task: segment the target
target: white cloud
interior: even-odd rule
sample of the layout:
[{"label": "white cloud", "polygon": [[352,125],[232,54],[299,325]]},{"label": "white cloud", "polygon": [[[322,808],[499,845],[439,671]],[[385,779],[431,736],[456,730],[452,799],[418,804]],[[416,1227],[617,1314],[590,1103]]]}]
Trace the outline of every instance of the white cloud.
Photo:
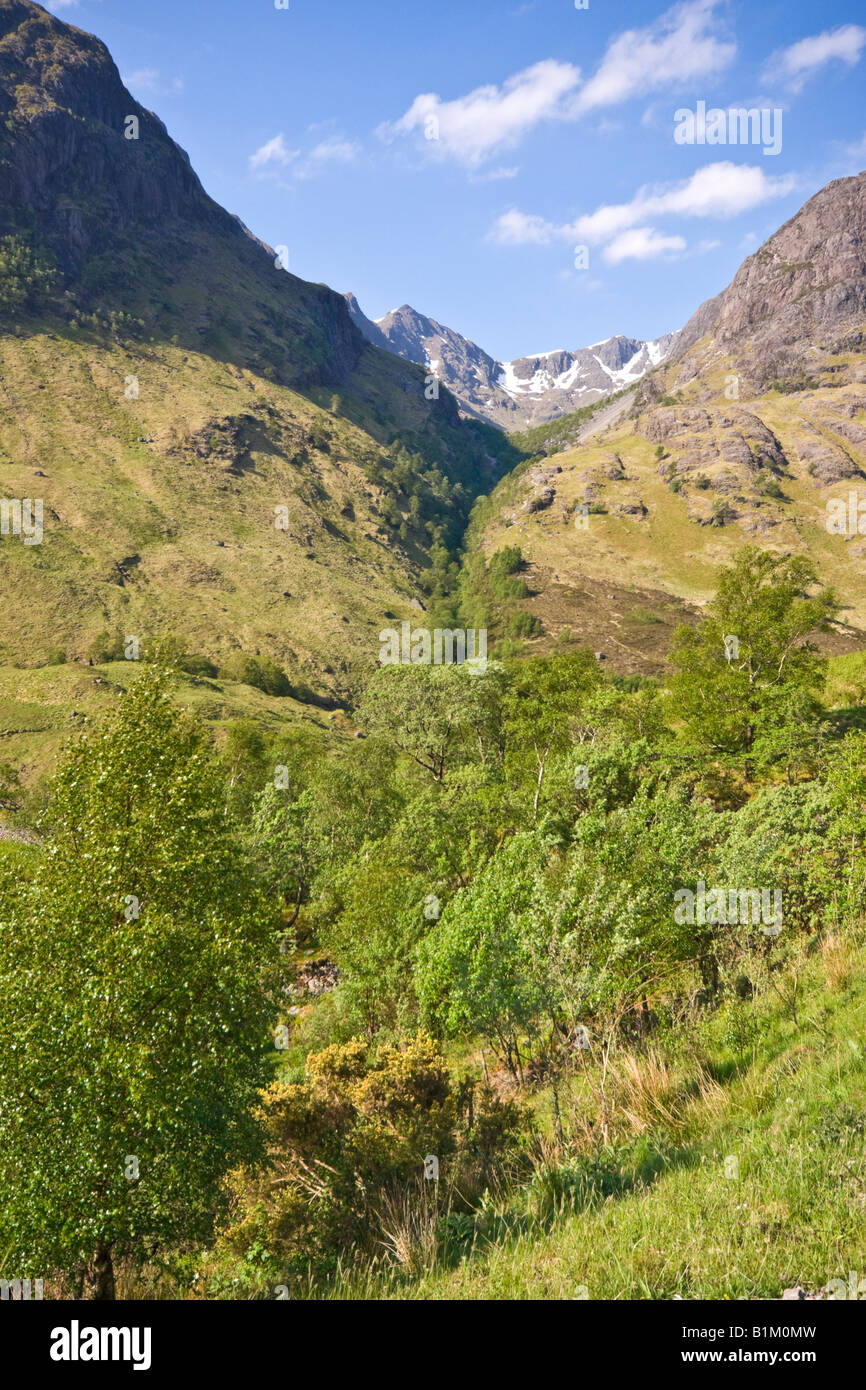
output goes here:
[{"label": "white cloud", "polygon": [[358,156],[361,147],[355,142],[334,137],[317,144],[307,158],[314,163],[335,162],[351,162]]},{"label": "white cloud", "polygon": [[141,68],[129,73],[124,80],[128,88],[136,87],[140,90],[156,91],[159,80],[159,70],[152,68]]},{"label": "white cloud", "polygon": [[592,214],[577,219],[573,226],[576,237],[588,241],[601,241],[650,217],[667,216],[730,218],[771,199],[788,193],[795,184],[792,176],[769,177],[760,166],[736,165],[726,160],[702,167],[686,180],[671,187],[652,190],[648,187],[641,188],[629,203],[602,206]]},{"label": "white cloud", "polygon": [[849,24],[801,40],[773,54],[766,65],[765,77],[769,80],[783,80],[796,91],[801,90],[807,79],[827,63],[833,61],[840,61],[852,68],[859,61],[866,39],[866,29],[857,25]]},{"label": "white cloud", "polygon": [[514,147],[531,131],[545,121],[576,121],[585,112],[619,103],[651,90],[666,90],[673,84],[716,73],[732,62],[737,45],[719,37],[715,31],[720,0],[691,0],[673,7],[647,28],[626,31],[611,42],[596,72],[582,85],[581,68],[567,62],[547,58],[509,77],[502,85],[483,85],[460,97],[447,101],[434,92],[418,95],[400,119],[380,125],[378,134],[387,139],[408,136],[422,137],[432,158],[450,157],[473,169],[490,156]]},{"label": "white cloud", "polygon": [[259,169],[272,164],[287,165],[297,158],[299,152],[295,150],[290,150],[286,147],[284,135],[279,133],[269,141],[262,145],[249,159],[250,169]]},{"label": "white cloud", "polygon": [[515,208],[499,216],[489,234],[489,239],[501,245],[547,244],[563,235],[568,229],[564,227],[557,227],[536,214],[525,214]]},{"label": "white cloud", "polygon": [[474,183],[480,183],[500,181],[513,179],[519,174],[520,170],[519,166],[497,166],[485,172],[470,175],[470,181]]},{"label": "white cloud", "polygon": [[543,121],[569,118],[572,114],[573,95],[580,80],[580,70],[571,64],[550,59],[541,61],[507,79],[501,86],[488,85],[477,88],[461,98],[445,102],[435,92],[419,95],[399,121],[380,126],[379,133],[386,138],[421,132],[434,155],[448,155],[473,168],[494,152],[515,146],[526,133]]},{"label": "white cloud", "polygon": [[603,258],[608,264],[615,265],[627,259],[646,260],[655,258],[662,255],[684,251],[686,244],[685,240],[678,235],[666,236],[647,226],[631,229],[618,235],[603,251]]},{"label": "white cloud", "polygon": [[[290,176],[294,179],[309,179],[330,166],[344,165],[354,162],[362,152],[361,145],[338,134],[330,135],[314,144],[305,154],[301,148],[288,148],[284,135],[281,131],[249,157],[250,170],[287,188],[292,185],[281,182],[280,170],[291,165]],[[312,126],[307,133],[321,132],[322,126]]]},{"label": "white cloud", "polygon": [[736,44],[722,39],[714,32],[718,0],[691,0],[691,3],[676,5],[645,29],[626,31],[611,42],[597,71],[583,87],[578,96],[578,109],[587,110],[624,101],[634,96],[719,72],[731,63],[736,53]]},{"label": "white cloud", "polygon": [[311,178],[328,165],[353,163],[361,152],[361,146],[356,142],[337,136],[332,136],[318,143],[293,170],[294,175],[300,179]]},{"label": "white cloud", "polygon": [[132,71],[124,77],[124,84],[130,91],[134,88],[141,92],[163,95],[182,95],[184,90],[184,83],[182,78],[176,77],[164,82],[158,69],[147,67]]},{"label": "white cloud", "polygon": [[558,240],[592,244],[611,243],[628,229],[646,225],[649,220],[662,216],[731,218],[791,191],[795,184],[793,176],[769,177],[760,166],[737,165],[723,161],[704,166],[689,178],[675,185],[640,188],[629,203],[603,205],[569,224],[555,225],[538,216],[513,209],[497,218],[488,237],[499,244],[545,244]]}]

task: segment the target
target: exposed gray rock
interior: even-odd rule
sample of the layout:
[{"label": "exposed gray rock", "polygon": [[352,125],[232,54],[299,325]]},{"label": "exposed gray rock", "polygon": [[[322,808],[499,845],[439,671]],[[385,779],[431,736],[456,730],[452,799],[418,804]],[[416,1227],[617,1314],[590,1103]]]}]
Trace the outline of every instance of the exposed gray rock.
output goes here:
[{"label": "exposed gray rock", "polygon": [[326,960],[321,960],[304,965],[299,971],[294,984],[290,988],[290,992],[294,995],[308,995],[319,996],[335,988],[340,981],[340,971],[334,962]]},{"label": "exposed gray rock", "polygon": [[797,446],[800,458],[806,465],[811,476],[822,486],[829,486],[846,479],[863,476],[862,472],[854,461],[845,451],[828,440],[816,430],[809,427],[811,438],[803,441]]},{"label": "exposed gray rock", "polygon": [[670,333],[651,343],[618,335],[580,350],[557,350],[506,361],[496,360],[474,342],[405,304],[374,321],[365,316],[353,294],[345,295],[351,318],[369,341],[429,370],[450,390],[465,413],[512,431],[554,419],[637,382],[648,369],[662,361],[674,336]]},{"label": "exposed gray rock", "polygon": [[553,502],[555,495],[555,490],[551,487],[544,487],[532,495],[527,501],[525,505],[525,510],[529,513],[533,513],[548,508]]},{"label": "exposed gray rock", "polygon": [[[746,380],[764,389],[775,379],[806,377],[820,364],[822,351],[828,355],[843,349],[840,345],[862,337],[862,321],[866,312],[866,172],[827,184],[753,254],[743,262],[730,285],[718,295],[702,304],[669,346],[668,358],[681,363],[684,379],[694,375],[701,361],[691,350],[708,334],[713,348],[736,358]],[[856,351],[859,341],[847,349]]]}]

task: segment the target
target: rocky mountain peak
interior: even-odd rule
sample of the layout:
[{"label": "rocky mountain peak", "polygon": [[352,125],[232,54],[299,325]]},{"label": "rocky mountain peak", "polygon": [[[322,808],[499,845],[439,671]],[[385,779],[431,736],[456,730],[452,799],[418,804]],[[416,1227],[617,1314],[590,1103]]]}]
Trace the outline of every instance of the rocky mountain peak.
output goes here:
[{"label": "rocky mountain peak", "polygon": [[345,295],[354,323],[369,341],[433,371],[455,397],[464,413],[512,431],[554,419],[637,382],[647,370],[663,360],[674,337],[670,334],[650,343],[619,335],[587,348],[572,351],[560,349],[506,361],[496,360],[469,338],[404,304],[374,322],[365,317],[353,294]]},{"label": "rocky mountain peak", "polygon": [[832,181],[806,202],[802,208],[741,265],[728,288],[703,304],[677,337],[670,355],[681,360],[708,334],[712,350],[731,353],[753,385],[764,388],[771,379],[807,372],[820,342],[830,351],[866,314],[866,171],[857,175]]},{"label": "rocky mountain peak", "polygon": [[[171,139],[161,119],[140,105],[125,88],[107,47],[97,38],[62,21],[29,0],[0,0],[0,243],[15,240],[15,254],[52,268],[55,313],[117,314],[196,348],[209,341],[244,365],[277,373],[286,384],[338,381],[355,365],[364,346],[341,297],[325,286],[308,284],[275,265],[274,253],[207,195],[182,149]],[[245,330],[235,310],[241,295],[249,306]]]}]

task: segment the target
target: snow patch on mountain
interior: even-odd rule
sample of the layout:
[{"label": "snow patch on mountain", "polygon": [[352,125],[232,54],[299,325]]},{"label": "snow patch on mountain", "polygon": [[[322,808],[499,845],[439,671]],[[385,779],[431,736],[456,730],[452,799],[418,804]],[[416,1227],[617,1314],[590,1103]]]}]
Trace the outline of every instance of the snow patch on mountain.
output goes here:
[{"label": "snow patch on mountain", "polygon": [[631,385],[664,359],[673,341],[673,334],[648,342],[615,336],[575,351],[560,349],[507,361],[497,361],[476,344],[455,331],[403,304],[373,322],[364,316],[353,295],[345,295],[353,321],[369,341],[431,371],[453,393],[463,412],[509,430],[529,424],[543,423]]}]

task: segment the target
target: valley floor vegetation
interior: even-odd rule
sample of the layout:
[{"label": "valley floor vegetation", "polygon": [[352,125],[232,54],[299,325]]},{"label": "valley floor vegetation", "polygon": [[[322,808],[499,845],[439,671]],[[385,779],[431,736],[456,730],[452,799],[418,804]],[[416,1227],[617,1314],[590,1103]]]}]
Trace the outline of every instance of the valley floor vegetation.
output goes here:
[{"label": "valley floor vegetation", "polygon": [[[582,649],[489,661],[486,668],[393,666],[375,672],[354,711],[365,738],[340,740],[298,725],[273,738],[247,720],[218,740],[174,699],[183,674],[156,650],[112,711],[68,744],[50,786],[25,796],[13,766],[3,766],[0,793],[21,827],[0,858],[0,1278],[43,1280],[46,1297],[219,1299],[484,1298],[777,1298],[791,1284],[815,1290],[866,1272],[866,932],[866,655],[829,668],[812,639],[838,615],[838,602],[803,560],[744,548],[725,572],[700,624],[677,634],[666,681],[618,680]],[[781,897],[773,922],[742,908],[764,891]],[[677,912],[686,891],[702,910]]]}]

